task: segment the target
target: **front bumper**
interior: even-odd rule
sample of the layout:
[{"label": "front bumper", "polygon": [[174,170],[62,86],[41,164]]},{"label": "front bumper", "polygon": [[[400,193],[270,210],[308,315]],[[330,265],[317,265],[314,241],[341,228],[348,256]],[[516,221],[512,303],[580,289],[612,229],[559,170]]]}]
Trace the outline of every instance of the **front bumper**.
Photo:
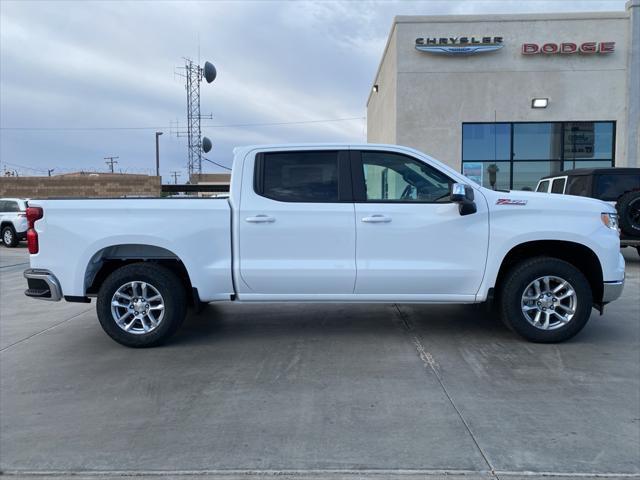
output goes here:
[{"label": "front bumper", "polygon": [[617,299],[621,296],[624,286],[624,279],[620,281],[610,282],[605,282],[603,285],[603,294],[602,303],[608,303],[613,301]]},{"label": "front bumper", "polygon": [[62,298],[62,293],[60,285],[57,279],[50,271],[42,269],[28,269],[24,271],[24,276],[27,280],[28,284],[28,288],[25,292],[25,295],[33,298],[50,301],[60,301]]}]

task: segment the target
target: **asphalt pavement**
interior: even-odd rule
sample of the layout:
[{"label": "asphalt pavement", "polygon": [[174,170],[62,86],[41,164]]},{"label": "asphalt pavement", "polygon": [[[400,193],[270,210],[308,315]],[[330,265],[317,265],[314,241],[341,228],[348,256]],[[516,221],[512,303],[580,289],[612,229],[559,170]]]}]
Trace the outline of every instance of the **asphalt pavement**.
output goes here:
[{"label": "asphalt pavement", "polygon": [[184,477],[237,479],[274,477],[327,479],[394,478],[500,479],[620,477],[640,479],[640,258],[627,248],[627,283],[622,299],[609,305],[601,317],[595,310],[587,327],[571,341],[554,345],[531,344],[518,338],[483,308],[475,306],[399,305],[261,305],[217,304],[189,316],[182,330],[168,346],[143,350],[128,349],[115,343],[100,330],[93,304],[52,303],[29,299],[23,295],[28,257],[25,248],[7,249],[0,245],[0,468],[5,475],[29,478],[109,478],[136,475],[167,478]]}]

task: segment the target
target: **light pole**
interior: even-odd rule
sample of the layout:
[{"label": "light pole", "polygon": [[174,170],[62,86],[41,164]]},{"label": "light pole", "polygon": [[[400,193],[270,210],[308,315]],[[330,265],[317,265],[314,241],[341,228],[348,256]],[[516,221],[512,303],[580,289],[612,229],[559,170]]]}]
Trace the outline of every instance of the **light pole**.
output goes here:
[{"label": "light pole", "polygon": [[155,132],[155,138],[156,158],[156,176],[160,176],[159,167],[159,136],[163,134],[163,132]]}]

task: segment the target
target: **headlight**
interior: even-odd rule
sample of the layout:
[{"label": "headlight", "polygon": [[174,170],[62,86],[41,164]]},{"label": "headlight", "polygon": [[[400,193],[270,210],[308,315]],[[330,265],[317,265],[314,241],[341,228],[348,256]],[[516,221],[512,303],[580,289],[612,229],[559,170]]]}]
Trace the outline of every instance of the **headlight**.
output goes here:
[{"label": "headlight", "polygon": [[618,218],[617,214],[613,213],[601,213],[601,219],[603,224],[607,227],[617,232],[618,232]]}]

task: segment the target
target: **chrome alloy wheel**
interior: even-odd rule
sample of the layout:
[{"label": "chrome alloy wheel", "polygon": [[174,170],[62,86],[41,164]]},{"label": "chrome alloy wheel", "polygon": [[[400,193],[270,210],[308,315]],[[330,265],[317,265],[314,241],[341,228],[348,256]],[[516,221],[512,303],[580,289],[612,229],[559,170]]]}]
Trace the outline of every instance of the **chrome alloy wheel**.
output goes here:
[{"label": "chrome alloy wheel", "polygon": [[129,333],[138,334],[146,334],[156,329],[161,323],[164,317],[164,299],[157,289],[148,283],[140,281],[133,281],[125,284],[118,288],[112,297],[111,306],[111,311],[113,319],[120,328]]},{"label": "chrome alloy wheel", "polygon": [[10,245],[13,241],[13,235],[12,231],[8,228],[4,230],[3,241],[5,244],[6,245]]},{"label": "chrome alloy wheel", "polygon": [[524,316],[531,325],[542,330],[553,330],[564,326],[570,322],[575,314],[577,306],[577,297],[574,287],[567,281],[557,276],[544,276],[536,279],[525,288],[521,301],[521,309]]}]

